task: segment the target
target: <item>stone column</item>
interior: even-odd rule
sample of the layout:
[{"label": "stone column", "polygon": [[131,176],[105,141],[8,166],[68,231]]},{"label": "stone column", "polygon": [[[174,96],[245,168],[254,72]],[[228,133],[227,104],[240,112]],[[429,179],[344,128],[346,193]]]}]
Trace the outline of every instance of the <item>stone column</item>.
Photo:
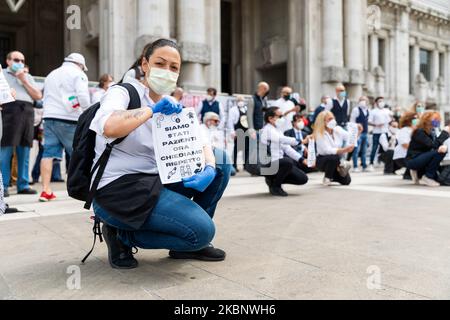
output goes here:
[{"label": "stone column", "polygon": [[370,71],[372,72],[379,64],[379,43],[378,34],[374,33],[370,35],[370,41],[369,45],[370,47],[369,54],[370,58],[369,59]]},{"label": "stone column", "polygon": [[132,0],[99,0],[100,22],[100,37],[99,41],[100,47],[100,73],[109,73],[113,75],[116,81],[120,80],[136,58],[134,52],[136,32],[135,16],[136,12],[136,1]]},{"label": "stone column", "polygon": [[363,28],[367,14],[364,14],[363,5],[363,0],[344,0],[344,49],[345,55],[344,59],[346,68],[349,69],[350,75],[350,83],[352,84],[349,88],[349,99],[356,102],[362,95],[362,85],[364,82],[364,75],[363,71],[364,63],[364,57]]},{"label": "stone column", "polygon": [[397,85],[396,96],[395,98],[399,105],[405,106],[409,105],[409,78],[405,75],[405,71],[409,69],[409,14],[406,10],[399,8],[396,13],[397,20],[395,30],[396,47],[395,64],[395,81]]},{"label": "stone column", "polygon": [[432,52],[432,57],[431,76],[431,82],[434,83],[439,78],[440,74],[440,65],[439,52],[437,48],[435,48]]},{"label": "stone column", "polygon": [[[300,30],[306,26],[305,21],[301,17],[307,15],[301,10],[302,6],[302,0],[289,0],[288,4],[289,20],[289,26],[288,45],[289,49],[288,56],[288,84],[293,87],[294,91],[303,91],[306,89],[301,87],[300,83],[302,76],[301,74],[304,68],[304,65],[302,59],[302,33]],[[300,92],[304,95],[306,93]]]},{"label": "stone column", "polygon": [[446,50],[445,57],[444,62],[445,60],[444,72],[444,76],[446,80],[445,83],[446,83],[447,101],[448,107],[450,112],[450,45],[448,45]]},{"label": "stone column", "polygon": [[343,31],[343,4],[342,0],[323,0],[322,8],[323,22],[323,60],[324,66],[344,67],[344,53],[343,46],[344,42]]},{"label": "stone column", "polygon": [[206,42],[211,49],[211,64],[206,66],[206,77],[208,85],[216,88],[221,92],[222,84],[222,66],[221,59],[222,55],[221,46],[221,6],[220,1],[212,0],[205,0],[206,4],[206,38]]},{"label": "stone column", "polygon": [[210,48],[206,43],[205,4],[205,0],[178,0],[177,5],[177,36],[181,49],[184,62],[180,78],[180,83],[188,89],[203,90],[207,87],[205,72],[205,66],[211,63],[211,52]]},{"label": "stone column", "polygon": [[165,0],[137,0],[137,38],[135,48],[136,57],[140,55],[145,45],[160,38],[170,38],[170,10],[169,1]]},{"label": "stone column", "polygon": [[325,83],[323,86],[323,91],[332,93],[337,82],[345,81],[344,58],[343,11],[343,0],[322,0],[322,37],[323,81]]}]

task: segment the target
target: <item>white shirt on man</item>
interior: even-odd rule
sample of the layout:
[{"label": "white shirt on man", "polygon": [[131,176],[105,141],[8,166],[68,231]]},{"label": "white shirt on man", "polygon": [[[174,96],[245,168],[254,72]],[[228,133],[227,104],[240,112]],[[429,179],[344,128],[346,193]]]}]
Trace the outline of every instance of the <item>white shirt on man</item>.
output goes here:
[{"label": "white shirt on man", "polygon": [[389,130],[389,123],[391,122],[391,118],[390,111],[387,109],[374,108],[370,113],[369,118],[369,122],[370,124],[375,126],[373,130],[374,135],[375,134],[380,134],[387,133]]},{"label": "white shirt on man", "polygon": [[[273,106],[276,107],[280,108],[280,111],[284,114],[289,111],[295,108],[295,104],[290,100],[287,100],[283,98],[280,98],[275,102]],[[279,129],[283,132],[290,130],[293,128],[292,124],[294,116],[295,116],[295,112],[291,112],[284,117],[286,121],[285,122],[284,127]]]},{"label": "white shirt on man", "polygon": [[[76,65],[70,62],[64,62],[61,67],[51,72],[46,78],[44,86],[44,98],[43,102],[44,108],[44,119],[48,118],[72,121],[77,121],[82,112],[91,106],[88,78],[86,74]],[[79,104],[79,107],[73,108],[69,105],[71,97],[75,97]]]},{"label": "white shirt on man", "polygon": [[338,149],[344,148],[348,142],[350,137],[349,133],[341,127],[339,126],[334,129],[332,134],[325,131],[323,137],[316,137],[317,156],[337,155]]},{"label": "white shirt on man", "polygon": [[271,151],[271,161],[274,162],[284,158],[285,155],[294,160],[299,161],[302,157],[293,147],[298,145],[299,143],[296,138],[287,137],[283,135],[281,131],[277,128],[270,124],[268,124],[261,130],[261,142],[266,145],[270,145]]}]

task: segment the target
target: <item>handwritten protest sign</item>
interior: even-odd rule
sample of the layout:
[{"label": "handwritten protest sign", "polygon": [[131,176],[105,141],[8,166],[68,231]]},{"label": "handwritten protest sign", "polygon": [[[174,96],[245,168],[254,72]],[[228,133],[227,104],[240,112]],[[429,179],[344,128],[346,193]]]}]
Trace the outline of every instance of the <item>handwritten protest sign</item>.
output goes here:
[{"label": "handwritten protest sign", "polygon": [[448,151],[446,156],[444,160],[445,161],[450,161],[450,139],[447,139],[445,143],[446,147],[447,145]]},{"label": "handwritten protest sign", "polygon": [[350,123],[348,124],[348,128],[349,138],[348,145],[358,147],[358,141],[359,129],[357,124],[355,123]]},{"label": "handwritten protest sign", "polygon": [[204,145],[200,126],[194,109],[184,109],[182,113],[168,116],[161,114],[155,114],[152,124],[155,153],[160,177],[163,184],[168,184],[181,182],[183,178],[188,178],[198,173],[203,171],[205,164],[205,158],[203,149]]},{"label": "handwritten protest sign", "polygon": [[0,64],[0,105],[3,104],[9,103],[14,101],[14,99],[11,94],[11,90],[9,85],[6,80],[2,70],[2,66]]},{"label": "handwritten protest sign", "polygon": [[309,168],[314,168],[316,165],[316,150],[315,141],[312,139],[309,140],[308,149],[308,153],[307,164]]}]

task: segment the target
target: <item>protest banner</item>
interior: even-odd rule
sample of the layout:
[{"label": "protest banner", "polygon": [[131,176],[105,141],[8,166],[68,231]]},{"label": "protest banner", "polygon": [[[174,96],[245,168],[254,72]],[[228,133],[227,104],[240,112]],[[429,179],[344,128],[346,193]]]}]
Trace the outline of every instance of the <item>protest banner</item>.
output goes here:
[{"label": "protest banner", "polygon": [[355,123],[350,123],[348,124],[348,128],[349,138],[348,145],[358,147],[358,141],[359,129],[357,124]]},{"label": "protest banner", "polygon": [[1,64],[0,66],[0,105],[3,104],[9,103],[15,101],[11,94],[11,89],[3,73],[3,70]]},{"label": "protest banner", "polygon": [[311,138],[309,140],[308,149],[308,153],[307,164],[309,168],[314,168],[316,165],[316,151],[315,140]]},{"label": "protest banner", "polygon": [[201,129],[194,109],[188,108],[183,110],[180,114],[167,115],[159,114],[154,115],[152,124],[155,153],[160,177],[163,184],[168,184],[181,182],[183,178],[188,178],[203,171],[205,164],[205,158],[203,149],[204,143],[201,133]]}]

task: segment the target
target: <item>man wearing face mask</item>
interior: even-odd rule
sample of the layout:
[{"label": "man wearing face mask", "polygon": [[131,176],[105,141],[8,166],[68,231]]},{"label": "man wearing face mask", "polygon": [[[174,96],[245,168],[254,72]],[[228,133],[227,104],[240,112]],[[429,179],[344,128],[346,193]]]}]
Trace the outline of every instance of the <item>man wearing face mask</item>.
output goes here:
[{"label": "man wearing face mask", "polygon": [[29,179],[29,165],[30,151],[33,144],[34,130],[34,115],[33,102],[42,99],[42,93],[37,87],[33,77],[28,73],[25,72],[25,57],[21,52],[15,51],[7,54],[7,63],[8,67],[3,73],[9,85],[16,93],[16,101],[2,105],[3,127],[3,133],[1,157],[1,162],[5,195],[9,196],[8,190],[11,174],[11,160],[15,149],[18,160],[18,178],[17,185],[19,194],[32,195],[38,193],[30,188]]},{"label": "man wearing face mask", "polygon": [[264,127],[264,112],[268,109],[267,98],[270,92],[270,88],[269,84],[265,82],[262,82],[258,84],[256,93],[253,96],[253,100],[249,102],[247,115],[248,119],[249,129],[251,132],[252,139],[257,139],[257,132]]},{"label": "man wearing face mask", "polygon": [[391,121],[388,132],[383,134],[380,138],[380,160],[385,164],[384,173],[386,175],[393,175],[397,170],[402,169],[393,161],[395,149],[398,144],[397,136],[398,134],[398,128],[399,124],[395,121]]},{"label": "man wearing face mask", "polygon": [[309,141],[309,137],[307,135],[304,131],[306,127],[304,118],[302,114],[298,113],[294,117],[292,125],[293,125],[293,129],[287,131],[283,134],[287,137],[294,138],[298,141],[298,145],[293,147],[298,153],[301,157],[301,159],[298,163],[299,167],[303,172],[308,173],[315,171],[307,166],[307,162],[308,152],[307,145]]},{"label": "man wearing face mask", "polygon": [[353,156],[354,172],[357,173],[362,171],[359,168],[358,159],[361,154],[361,159],[363,171],[367,171],[367,151],[368,143],[369,123],[369,119],[368,98],[364,96],[359,99],[358,107],[353,110],[351,115],[350,122],[352,123],[356,123],[362,130],[358,141],[358,145],[355,149]]},{"label": "man wearing face mask", "polygon": [[214,88],[209,88],[207,91],[207,95],[205,100],[203,101],[202,102],[198,108],[200,112],[199,116],[202,123],[204,121],[204,117],[206,113],[213,112],[219,115],[221,120],[225,120],[223,118],[224,114],[223,111],[223,107],[219,101],[217,99],[217,90]]},{"label": "man wearing face mask", "polygon": [[44,151],[41,164],[41,169],[43,188],[39,201],[44,202],[54,201],[56,198],[51,188],[51,179],[54,160],[62,161],[63,155],[63,148],[70,158],[73,151],[72,147],[78,120],[83,111],[90,107],[91,103],[90,98],[88,78],[85,72],[88,71],[85,59],[81,54],[73,53],[64,59],[63,64],[47,76],[44,86]]},{"label": "man wearing face mask", "polygon": [[[244,164],[248,163],[249,155],[249,142],[248,138],[246,134],[249,129],[248,113],[248,109],[247,104],[243,96],[239,96],[237,99],[237,105],[230,109],[229,117],[228,121],[229,121],[228,127],[233,129],[231,135],[234,140],[234,150],[233,161],[235,170],[238,172],[238,164],[237,162],[238,154],[240,151],[244,152]],[[245,139],[245,143],[241,143],[243,142],[238,139]]]},{"label": "man wearing face mask", "polygon": [[392,120],[389,109],[385,109],[386,104],[383,97],[379,97],[375,100],[375,104],[373,109],[370,113],[369,120],[369,125],[373,126],[373,139],[371,155],[370,160],[370,165],[368,171],[373,172],[374,168],[375,159],[379,149],[379,143],[381,135],[388,133],[389,128],[389,124]]},{"label": "man wearing face mask", "polygon": [[312,121],[313,125],[315,123],[318,116],[321,112],[332,109],[333,101],[330,96],[326,95],[323,95],[321,99],[321,105],[317,107],[315,111],[313,116]]},{"label": "man wearing face mask", "polygon": [[336,97],[332,101],[332,106],[328,105],[326,109],[334,114],[339,127],[346,128],[349,118],[350,107],[350,102],[347,98],[347,93],[346,88],[343,84],[339,84],[336,88]]},{"label": "man wearing face mask", "polygon": [[293,92],[292,88],[288,87],[284,87],[281,92],[281,98],[274,103],[274,107],[278,107],[283,114],[284,122],[283,126],[279,129],[283,132],[292,129],[292,121],[295,114],[300,112],[301,110],[300,106],[296,106],[296,102],[294,102],[293,97]]}]

